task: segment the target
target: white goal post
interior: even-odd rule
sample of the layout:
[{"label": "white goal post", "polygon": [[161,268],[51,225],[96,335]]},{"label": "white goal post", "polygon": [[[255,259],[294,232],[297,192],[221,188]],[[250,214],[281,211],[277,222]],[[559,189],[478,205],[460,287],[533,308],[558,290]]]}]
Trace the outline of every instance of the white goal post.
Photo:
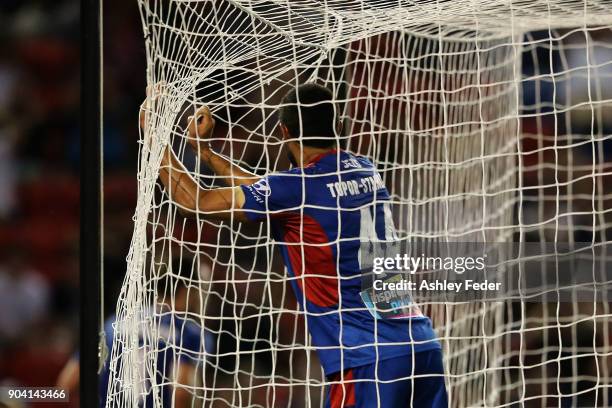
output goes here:
[{"label": "white goal post", "polygon": [[[262,407],[321,407],[326,384],[299,306],[293,295],[267,223],[252,225],[184,218],[158,180],[163,151],[170,145],[204,191],[222,184],[189,147],[184,130],[187,117],[203,104],[210,107],[217,121],[213,142],[214,149],[260,175],[288,168],[278,128],[277,110],[284,93],[301,83],[315,82],[331,88],[343,129],[338,141],[347,150],[369,157],[378,169],[391,195],[392,215],[401,240],[408,242],[561,243],[586,242],[592,249],[610,243],[612,231],[612,0],[463,1],[339,0],[139,0],[147,55],[147,84],[163,88],[145,108],[148,137],[141,135],[134,231],[125,279],[118,303],[106,407],[167,406],[179,389],[188,390],[195,406]],[[538,303],[509,298],[494,302],[427,302],[423,305],[442,343],[449,400],[452,406],[611,406],[612,346],[609,305],[606,301]],[[159,355],[172,355],[177,365],[184,350],[181,333],[173,333],[161,343],[158,303],[163,300],[173,309],[178,284],[187,285],[187,306],[175,313],[201,327],[203,341],[193,359],[196,369],[185,384],[173,370],[159,369]],[[171,266],[178,258],[190,273],[182,275]]]}]

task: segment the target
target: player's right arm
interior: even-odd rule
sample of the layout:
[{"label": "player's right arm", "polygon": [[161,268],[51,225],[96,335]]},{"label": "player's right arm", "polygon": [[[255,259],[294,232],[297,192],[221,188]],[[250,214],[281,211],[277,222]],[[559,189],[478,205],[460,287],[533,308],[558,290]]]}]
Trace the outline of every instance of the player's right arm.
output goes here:
[{"label": "player's right arm", "polygon": [[197,110],[194,116],[190,118],[188,129],[188,140],[190,144],[198,154],[200,158],[217,176],[221,176],[224,183],[229,186],[250,185],[256,182],[260,177],[242,168],[228,159],[214,152],[211,147],[209,140],[214,130],[215,122],[208,107],[204,106]]}]

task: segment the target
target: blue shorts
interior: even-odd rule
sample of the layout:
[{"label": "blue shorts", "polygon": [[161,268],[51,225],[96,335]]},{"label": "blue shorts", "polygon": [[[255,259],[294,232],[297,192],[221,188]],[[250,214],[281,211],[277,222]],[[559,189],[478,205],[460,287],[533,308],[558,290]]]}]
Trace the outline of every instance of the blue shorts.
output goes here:
[{"label": "blue shorts", "polygon": [[332,375],[327,379],[334,382],[328,387],[325,399],[325,408],[399,408],[414,407],[418,408],[441,407],[448,408],[441,349],[435,349],[385,360],[369,365],[356,367]]}]

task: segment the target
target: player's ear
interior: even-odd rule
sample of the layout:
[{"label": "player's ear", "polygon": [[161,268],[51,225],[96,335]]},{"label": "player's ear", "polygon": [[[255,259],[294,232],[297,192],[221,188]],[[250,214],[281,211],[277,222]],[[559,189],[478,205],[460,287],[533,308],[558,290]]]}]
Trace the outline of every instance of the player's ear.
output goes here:
[{"label": "player's ear", "polygon": [[284,124],[279,122],[279,128],[280,128],[283,139],[286,140],[290,139],[290,137],[288,129]]}]

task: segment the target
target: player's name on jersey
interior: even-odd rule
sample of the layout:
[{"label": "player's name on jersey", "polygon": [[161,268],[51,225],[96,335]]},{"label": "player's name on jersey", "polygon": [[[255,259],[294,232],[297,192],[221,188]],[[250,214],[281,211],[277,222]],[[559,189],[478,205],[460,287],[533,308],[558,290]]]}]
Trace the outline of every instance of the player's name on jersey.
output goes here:
[{"label": "player's name on jersey", "polygon": [[373,287],[375,291],[412,291],[416,290],[423,291],[435,291],[454,292],[458,293],[461,291],[497,291],[501,289],[501,282],[493,282],[488,280],[478,281],[468,279],[463,281],[452,281],[436,279],[437,280],[425,280],[415,281],[403,279],[395,282],[386,282],[382,280],[373,280]]},{"label": "player's name on jersey", "polygon": [[370,193],[385,187],[385,185],[380,175],[376,173],[372,176],[369,176],[354,180],[341,181],[326,184],[333,198],[339,197],[343,197],[348,195],[352,196],[360,194]]}]

